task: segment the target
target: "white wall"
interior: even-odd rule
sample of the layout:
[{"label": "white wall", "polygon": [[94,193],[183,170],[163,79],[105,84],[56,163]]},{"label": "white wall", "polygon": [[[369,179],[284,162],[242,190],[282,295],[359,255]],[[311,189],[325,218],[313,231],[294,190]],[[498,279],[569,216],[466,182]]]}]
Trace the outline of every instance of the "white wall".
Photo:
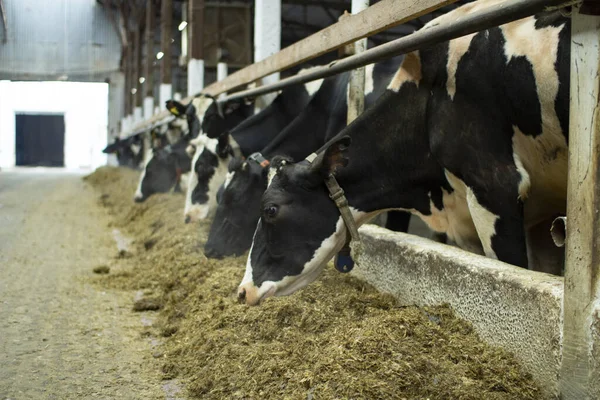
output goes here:
[{"label": "white wall", "polygon": [[107,143],[108,103],[108,83],[54,82],[20,82],[0,81],[0,167],[11,167],[15,165],[15,114],[23,112],[28,113],[64,113],[65,119],[65,137],[64,160],[66,168],[96,168],[107,163],[107,157],[101,151]]}]

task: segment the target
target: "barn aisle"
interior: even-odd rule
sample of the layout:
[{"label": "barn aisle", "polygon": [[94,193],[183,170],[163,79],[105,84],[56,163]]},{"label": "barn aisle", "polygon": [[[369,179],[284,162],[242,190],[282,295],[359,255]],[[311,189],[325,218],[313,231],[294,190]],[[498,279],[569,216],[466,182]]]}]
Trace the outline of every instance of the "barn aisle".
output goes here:
[{"label": "barn aisle", "polygon": [[0,176],[0,366],[0,399],[71,399],[96,398],[147,399],[164,398],[149,341],[140,337],[140,316],[131,312],[131,293],[102,291],[87,282],[93,268],[115,256],[116,248],[110,234],[108,217],[98,205],[93,191],[87,188],[79,175],[62,173],[8,172],[1,171]]}]

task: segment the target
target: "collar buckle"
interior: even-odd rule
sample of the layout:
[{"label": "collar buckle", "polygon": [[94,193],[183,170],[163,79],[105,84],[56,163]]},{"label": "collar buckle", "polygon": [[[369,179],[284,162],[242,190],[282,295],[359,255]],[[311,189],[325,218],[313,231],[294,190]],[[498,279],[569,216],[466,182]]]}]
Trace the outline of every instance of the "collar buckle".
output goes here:
[{"label": "collar buckle", "polygon": [[269,160],[268,160],[259,152],[255,152],[248,157],[248,160],[251,160],[257,163],[262,167],[265,168],[269,166],[270,164]]}]

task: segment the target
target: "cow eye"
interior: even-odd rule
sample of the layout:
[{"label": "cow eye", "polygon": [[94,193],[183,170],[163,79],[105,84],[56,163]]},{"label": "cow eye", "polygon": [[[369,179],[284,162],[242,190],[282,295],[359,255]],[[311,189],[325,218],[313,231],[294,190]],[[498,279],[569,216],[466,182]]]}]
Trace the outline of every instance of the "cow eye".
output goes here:
[{"label": "cow eye", "polygon": [[278,207],[275,205],[268,205],[264,210],[264,214],[267,218],[271,219],[275,217],[276,216],[278,211]]}]

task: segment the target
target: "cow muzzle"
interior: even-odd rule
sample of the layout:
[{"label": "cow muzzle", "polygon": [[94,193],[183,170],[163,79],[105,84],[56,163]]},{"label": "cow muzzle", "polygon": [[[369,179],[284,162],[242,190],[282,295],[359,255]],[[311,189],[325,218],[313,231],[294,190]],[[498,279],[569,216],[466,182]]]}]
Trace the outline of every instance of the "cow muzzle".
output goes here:
[{"label": "cow muzzle", "polygon": [[247,305],[254,306],[259,304],[262,300],[275,294],[276,288],[275,284],[271,283],[264,283],[259,287],[255,286],[253,282],[247,282],[247,283],[240,285],[238,289],[238,300],[241,304],[245,302]]}]

